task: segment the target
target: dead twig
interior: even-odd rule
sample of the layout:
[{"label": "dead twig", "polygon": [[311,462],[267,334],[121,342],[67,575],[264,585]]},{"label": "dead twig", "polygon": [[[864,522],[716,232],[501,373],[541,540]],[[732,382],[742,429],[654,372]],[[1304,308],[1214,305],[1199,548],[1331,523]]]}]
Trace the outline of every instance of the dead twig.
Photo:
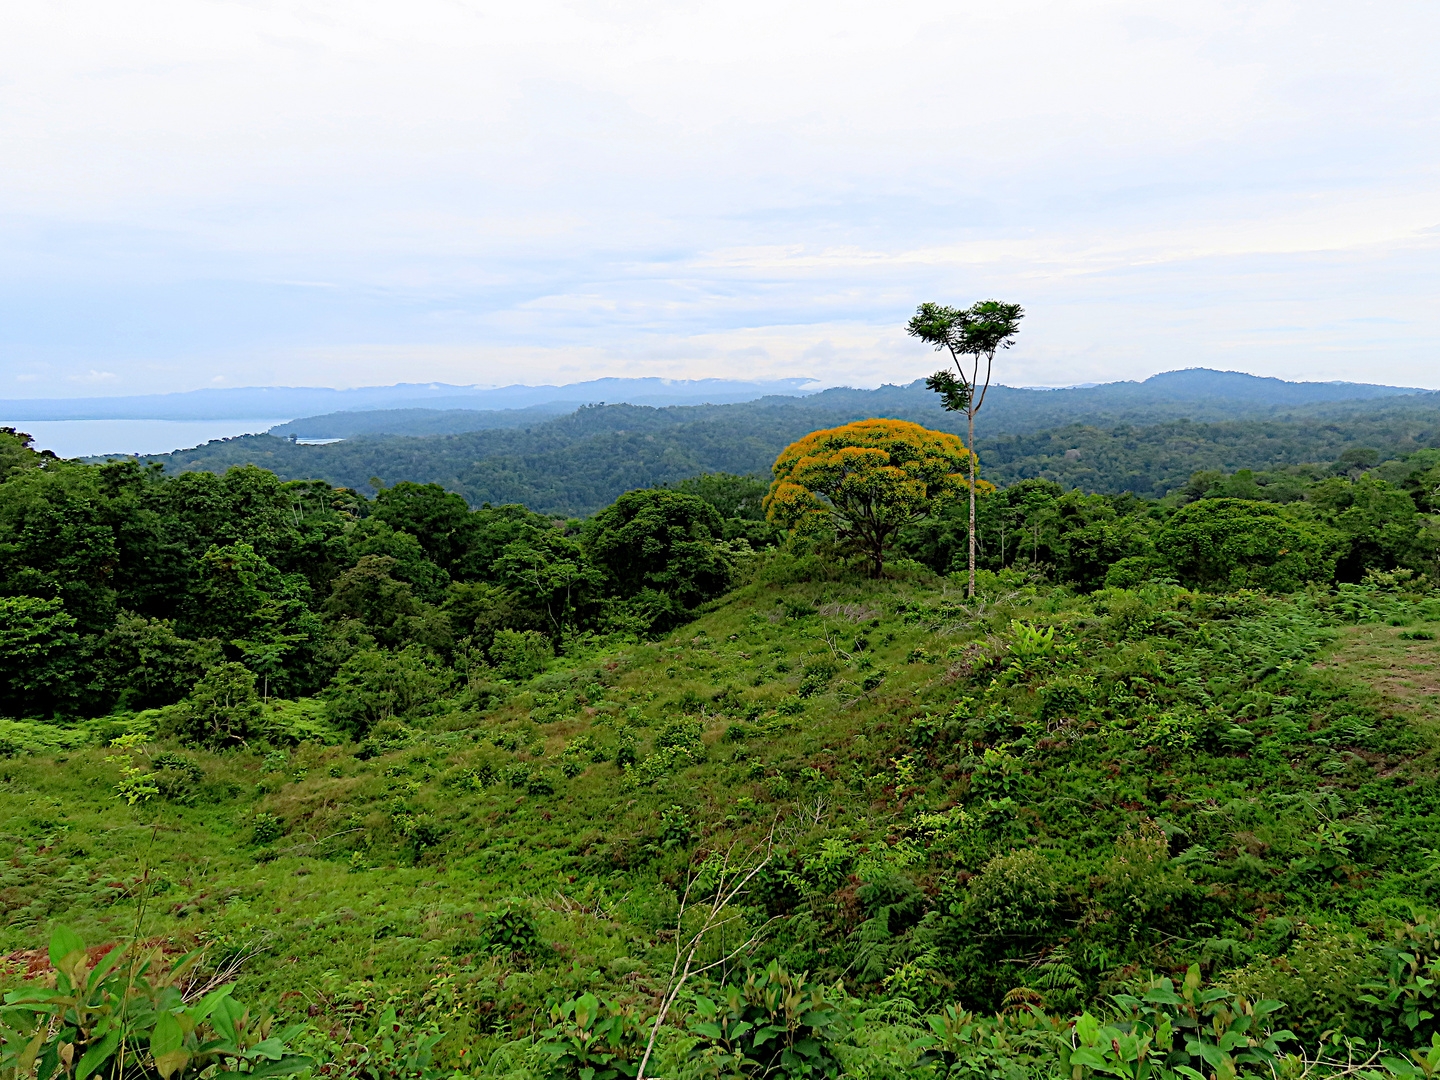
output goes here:
[{"label": "dead twig", "polygon": [[774,856],[775,827],[773,823],[765,840],[747,852],[746,862],[758,859],[746,869],[744,862],[731,871],[735,842],[726,852],[721,862],[713,893],[700,928],[687,937],[683,925],[692,889],[700,878],[692,873],[682,896],[675,932],[676,949],[675,957],[645,1049],[637,1070],[636,1080],[645,1080],[645,1072],[665,1019],[689,979],[728,962],[757,943],[768,922],[755,930],[745,941],[716,960],[697,966],[695,960],[706,935],[740,919],[740,913],[725,913]]}]

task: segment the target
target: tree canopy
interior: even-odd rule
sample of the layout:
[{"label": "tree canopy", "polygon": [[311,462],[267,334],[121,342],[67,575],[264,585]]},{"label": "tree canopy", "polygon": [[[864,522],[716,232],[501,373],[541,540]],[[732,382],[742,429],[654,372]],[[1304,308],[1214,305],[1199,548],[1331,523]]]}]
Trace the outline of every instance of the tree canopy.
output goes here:
[{"label": "tree canopy", "polygon": [[829,527],[867,559],[874,577],[883,573],[884,557],[902,528],[937,509],[969,488],[964,472],[972,457],[958,437],[904,421],[872,419],[814,432],[783,450],[773,468],[774,480],[764,503],[769,519],[795,533],[808,533]]}]

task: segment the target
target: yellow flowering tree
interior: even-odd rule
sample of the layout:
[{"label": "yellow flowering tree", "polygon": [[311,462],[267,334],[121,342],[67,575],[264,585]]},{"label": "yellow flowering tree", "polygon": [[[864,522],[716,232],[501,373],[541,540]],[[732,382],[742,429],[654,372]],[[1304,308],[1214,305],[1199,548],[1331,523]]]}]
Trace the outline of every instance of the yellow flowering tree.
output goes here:
[{"label": "yellow flowering tree", "polygon": [[800,535],[833,527],[841,540],[851,545],[868,560],[873,577],[882,575],[885,554],[902,528],[967,491],[971,455],[959,437],[900,420],[870,419],[811,433],[782,451],[772,469],[774,478],[764,503],[768,520]]}]

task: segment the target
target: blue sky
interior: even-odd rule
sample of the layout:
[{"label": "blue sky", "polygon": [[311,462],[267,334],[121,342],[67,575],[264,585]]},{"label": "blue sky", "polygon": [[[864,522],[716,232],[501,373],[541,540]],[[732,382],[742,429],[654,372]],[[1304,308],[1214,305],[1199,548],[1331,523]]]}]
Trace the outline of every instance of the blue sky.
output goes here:
[{"label": "blue sky", "polygon": [[1335,2],[1082,3],[764,2],[340,2],[52,0],[9,13],[0,58],[0,398],[95,395],[265,384],[354,386],[406,381],[500,384],[574,381],[605,375],[811,377],[855,386],[914,379],[936,364],[901,328],[919,301],[1019,300],[1030,313],[1001,377],[1018,386],[1103,381],[1198,364],[1301,379],[1346,379],[1440,387],[1440,6],[1394,0],[1379,8]]}]

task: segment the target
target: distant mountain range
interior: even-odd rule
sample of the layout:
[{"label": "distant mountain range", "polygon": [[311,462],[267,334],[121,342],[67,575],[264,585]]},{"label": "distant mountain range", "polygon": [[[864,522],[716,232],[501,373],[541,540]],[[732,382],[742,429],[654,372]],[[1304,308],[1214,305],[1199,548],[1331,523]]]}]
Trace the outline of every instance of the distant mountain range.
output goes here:
[{"label": "distant mountain range", "polygon": [[[938,429],[963,432],[964,416],[942,411],[934,394],[918,383],[868,390],[832,389],[802,397],[770,396],[742,403],[657,407],[628,404],[591,405],[558,417],[540,411],[510,412],[503,426],[490,414],[418,409],[390,410],[387,415],[337,414],[284,425],[293,435],[323,438],[322,431],[355,433],[329,445],[304,445],[270,434],[215,440],[202,447],[149,457],[171,471],[218,471],[249,462],[274,471],[284,479],[318,479],[363,490],[404,481],[437,483],[477,504],[517,502],[557,516],[584,515],[608,504],[626,490],[676,482],[702,472],[765,473],[781,448],[807,432],[873,416],[910,420]],[[1161,374],[1145,381],[1052,391],[993,388],[979,419],[976,446],[985,476],[1002,484],[1036,476],[1087,490],[1165,495],[1199,469],[1270,468],[1308,462],[1334,462],[1348,450],[1367,445],[1386,457],[1440,445],[1440,393],[1351,384],[1305,384],[1225,372],[1195,370]],[[477,424],[472,430],[406,435],[357,431],[354,425],[367,419],[417,432],[430,425]]]},{"label": "distant mountain range", "polygon": [[181,393],[94,398],[0,400],[0,414],[6,421],[128,419],[184,420],[243,419],[258,417],[293,417],[333,411],[390,410],[420,404],[432,410],[508,410],[542,406],[552,413],[569,412],[586,403],[619,402],[660,406],[750,401],[766,395],[801,395],[817,385],[814,379],[799,378],[759,381],[714,379],[670,380],[658,378],[605,378],[564,385],[515,385],[491,388],[430,383],[347,389],[284,387],[208,389]]},{"label": "distant mountain range", "polygon": [[[1420,389],[1340,382],[1306,383],[1207,369],[1189,369],[1158,374],[1140,382],[1129,381],[1060,389],[992,387],[985,402],[985,429],[1019,434],[1087,418],[1106,418],[1147,423],[1183,417],[1196,420],[1229,420],[1242,416],[1268,415],[1277,410],[1330,402],[1359,401],[1429,393]],[[303,439],[346,439],[364,435],[444,435],[500,428],[530,427],[552,415],[572,412],[576,404],[556,401],[533,405],[528,408],[483,411],[434,406],[362,411],[351,410],[304,417],[271,429],[270,434]],[[830,389],[806,395],[817,410],[838,409],[872,415],[888,415],[892,411],[926,414],[932,427],[946,419],[936,397],[919,380],[904,386],[887,385],[875,390]],[[614,404],[659,404],[636,396],[620,397],[612,384],[610,397],[593,399]],[[733,403],[760,399],[760,394],[733,399]],[[705,399],[705,404],[722,404],[714,395]],[[578,385],[593,388],[610,380]],[[511,387],[506,392],[543,388]],[[568,395],[579,387],[560,387]]]}]

